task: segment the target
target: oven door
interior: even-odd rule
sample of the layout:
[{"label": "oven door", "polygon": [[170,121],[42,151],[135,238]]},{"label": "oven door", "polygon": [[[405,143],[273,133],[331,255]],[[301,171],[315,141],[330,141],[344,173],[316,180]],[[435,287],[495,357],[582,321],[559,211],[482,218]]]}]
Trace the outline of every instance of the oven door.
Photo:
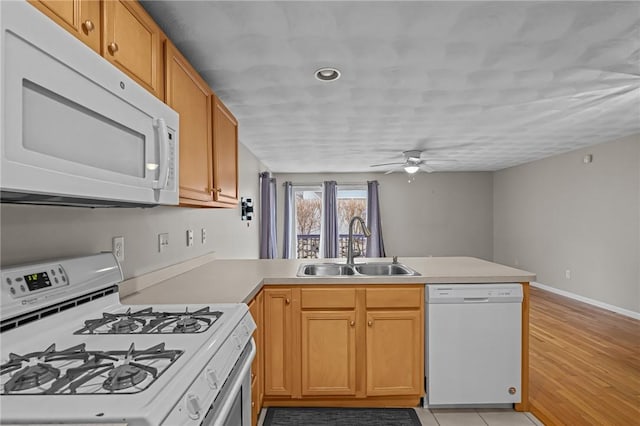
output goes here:
[{"label": "oven door", "polygon": [[246,346],[220,391],[220,392],[209,409],[201,425],[204,426],[251,426],[251,365],[256,353],[256,347],[252,338]]}]

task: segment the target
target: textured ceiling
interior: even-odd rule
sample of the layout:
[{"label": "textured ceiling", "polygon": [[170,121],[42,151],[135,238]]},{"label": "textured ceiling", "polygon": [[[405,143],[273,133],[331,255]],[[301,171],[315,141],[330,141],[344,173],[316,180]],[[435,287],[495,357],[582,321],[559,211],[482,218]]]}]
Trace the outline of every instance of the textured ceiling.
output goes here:
[{"label": "textured ceiling", "polygon": [[[240,121],[240,141],[274,172],[347,172],[372,171],[370,164],[402,160],[402,150],[438,148],[422,158],[455,160],[432,165],[436,170],[457,171],[496,170],[640,132],[640,2],[373,2],[351,1],[253,2],[149,1],[144,6]],[[331,83],[314,80],[315,69],[331,65],[342,70],[342,78]]]}]

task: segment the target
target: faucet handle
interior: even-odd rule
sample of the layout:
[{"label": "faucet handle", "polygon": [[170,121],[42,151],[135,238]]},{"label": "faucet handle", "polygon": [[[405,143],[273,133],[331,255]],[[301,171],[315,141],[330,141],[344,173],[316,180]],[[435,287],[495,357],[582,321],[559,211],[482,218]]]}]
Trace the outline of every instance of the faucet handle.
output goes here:
[{"label": "faucet handle", "polygon": [[393,264],[397,264],[398,262],[398,256],[393,256]]}]

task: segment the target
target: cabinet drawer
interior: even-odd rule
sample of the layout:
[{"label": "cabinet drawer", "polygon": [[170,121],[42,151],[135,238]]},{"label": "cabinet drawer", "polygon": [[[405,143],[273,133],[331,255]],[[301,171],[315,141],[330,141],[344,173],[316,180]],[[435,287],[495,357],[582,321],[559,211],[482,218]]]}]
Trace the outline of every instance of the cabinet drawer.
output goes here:
[{"label": "cabinet drawer", "polygon": [[423,301],[423,294],[424,287],[406,288],[387,287],[387,288],[376,289],[368,288],[366,291],[366,308],[420,308]]},{"label": "cabinet drawer", "polygon": [[301,309],[313,309],[317,308],[326,309],[351,309],[355,308],[355,289],[321,289],[301,289]]}]

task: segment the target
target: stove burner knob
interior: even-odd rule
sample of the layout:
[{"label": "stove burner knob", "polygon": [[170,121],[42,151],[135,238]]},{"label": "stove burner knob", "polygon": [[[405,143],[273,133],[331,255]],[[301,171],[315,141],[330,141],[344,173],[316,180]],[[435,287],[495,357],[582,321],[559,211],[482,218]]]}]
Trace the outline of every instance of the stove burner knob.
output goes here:
[{"label": "stove burner knob", "polygon": [[196,420],[200,418],[200,414],[201,408],[199,397],[193,394],[189,394],[186,399],[186,406],[188,414],[191,419]]},{"label": "stove burner knob", "polygon": [[208,368],[205,373],[205,376],[210,388],[215,389],[219,388],[218,387],[218,381],[217,376],[214,370],[210,368]]}]

